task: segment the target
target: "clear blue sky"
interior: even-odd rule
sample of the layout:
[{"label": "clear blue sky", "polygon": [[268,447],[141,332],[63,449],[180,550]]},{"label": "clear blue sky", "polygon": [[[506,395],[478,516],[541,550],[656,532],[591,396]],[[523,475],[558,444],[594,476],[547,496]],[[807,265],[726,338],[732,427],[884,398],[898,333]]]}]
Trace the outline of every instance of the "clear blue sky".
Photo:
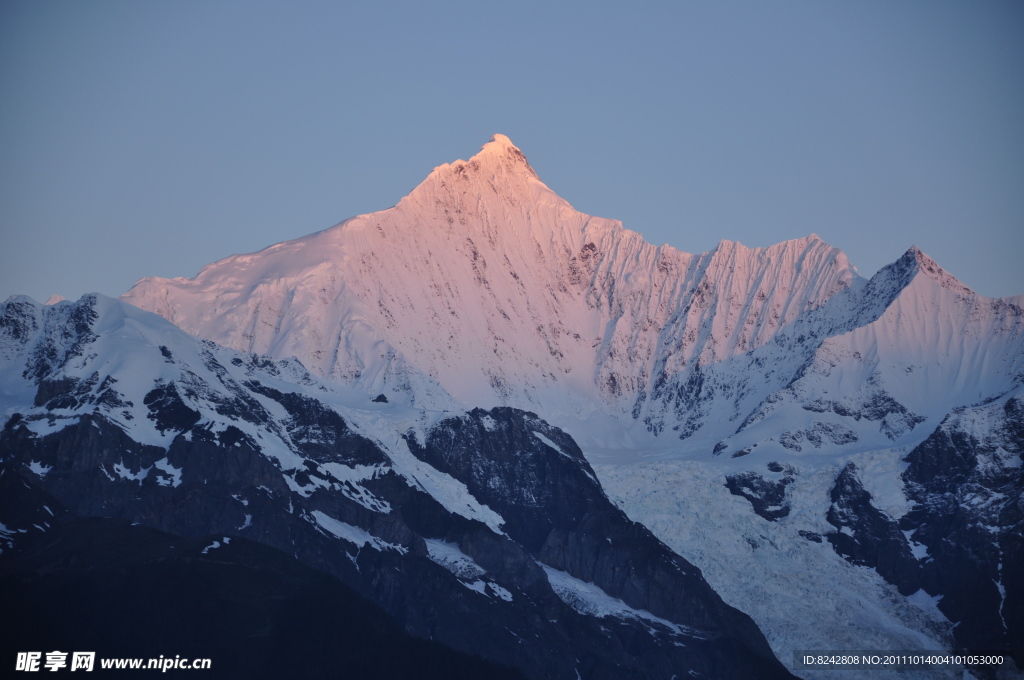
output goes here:
[{"label": "clear blue sky", "polygon": [[193,276],[204,263],[326,228],[350,216],[390,207],[439,164],[470,156],[497,131],[511,136],[547,184],[583,212],[621,220],[653,241],[700,253],[724,238],[759,247],[812,232],[846,251],[865,276],[916,244],[961,280],[985,295],[1024,294],[1024,2],[969,1],[643,2],[399,2],[43,1],[5,0],[0,5],[0,298],[23,292],[44,301],[53,292],[73,299],[87,290],[119,295],[143,275]]}]

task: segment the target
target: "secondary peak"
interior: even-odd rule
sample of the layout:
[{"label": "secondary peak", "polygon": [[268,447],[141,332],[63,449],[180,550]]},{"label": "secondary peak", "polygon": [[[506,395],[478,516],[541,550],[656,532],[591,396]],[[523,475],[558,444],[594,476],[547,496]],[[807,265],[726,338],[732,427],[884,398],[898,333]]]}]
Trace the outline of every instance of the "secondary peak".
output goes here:
[{"label": "secondary peak", "polygon": [[974,292],[941,267],[935,260],[926,254],[916,245],[912,245],[896,264],[910,271],[920,272],[943,287],[962,295],[974,295]]}]

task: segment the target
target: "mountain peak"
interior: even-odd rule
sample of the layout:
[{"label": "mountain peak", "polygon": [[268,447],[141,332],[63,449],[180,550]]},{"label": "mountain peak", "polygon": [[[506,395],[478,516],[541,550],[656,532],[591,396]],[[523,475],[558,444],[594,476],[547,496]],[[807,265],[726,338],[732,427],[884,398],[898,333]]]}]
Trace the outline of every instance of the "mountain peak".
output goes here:
[{"label": "mountain peak", "polygon": [[[523,153],[505,134],[494,134],[486,144],[474,155],[466,160],[461,159],[435,167],[431,173],[398,204],[405,211],[412,209],[422,216],[424,210],[431,213],[440,205],[451,207],[461,205],[466,196],[483,197],[497,194],[502,200],[516,202],[524,205],[536,203],[538,195],[544,195],[546,201],[560,204],[566,203],[545,185],[531,166]],[[463,207],[456,207],[458,214],[462,214]],[[480,206],[470,208],[467,204],[466,209],[477,210]],[[467,214],[459,221],[469,219]]]},{"label": "mountain peak", "polygon": [[[531,176],[536,178],[537,175],[522,152],[505,134],[495,133],[487,143],[483,145],[478,153],[467,161],[466,165],[474,168],[479,166],[488,167],[493,171],[503,166],[507,170],[519,171],[524,170]],[[493,165],[495,161],[499,162],[497,168]]]},{"label": "mountain peak", "polygon": [[938,284],[942,287],[958,294],[971,296],[975,294],[973,290],[966,286],[945,270],[933,259],[925,253],[916,245],[912,245],[897,262],[891,265],[905,272],[906,284],[914,274],[920,273]]},{"label": "mountain peak", "polygon": [[496,132],[490,139],[485,148],[490,145],[496,145],[502,148],[512,148],[518,150],[514,143],[505,135]]}]

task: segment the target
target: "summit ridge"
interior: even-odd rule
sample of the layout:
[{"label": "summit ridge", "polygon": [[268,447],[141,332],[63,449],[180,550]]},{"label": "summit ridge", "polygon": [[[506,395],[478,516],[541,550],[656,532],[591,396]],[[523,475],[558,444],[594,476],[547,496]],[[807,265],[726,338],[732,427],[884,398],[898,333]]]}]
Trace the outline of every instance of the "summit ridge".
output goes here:
[{"label": "summit ridge", "polygon": [[[520,150],[505,135],[495,134],[474,157],[439,166],[392,209],[355,217],[325,231],[209,265],[195,279],[143,279],[121,298],[166,317],[187,331],[243,351],[262,352],[280,358],[296,355],[318,375],[424,407],[514,406],[536,410],[598,449],[630,448],[629,442],[677,439],[714,444],[758,410],[758,403],[796,377],[828,336],[870,324],[901,296],[909,295],[917,272],[969,301],[978,298],[916,247],[868,281],[859,276],[843,252],[813,234],[760,249],[725,240],[708,253],[690,254],[668,246],[655,247],[617,222],[580,213],[539,180]],[[793,347],[793,365],[778,364],[768,380],[739,398],[731,391],[698,381],[753,353],[767,354],[782,343]],[[709,416],[718,408],[729,414],[723,423]]]},{"label": "summit ridge", "polygon": [[842,252],[813,236],[755,250],[729,241],[700,256],[653,245],[615,221],[580,213],[539,180],[518,148],[504,135],[495,135],[475,157],[440,166],[392,209],[353,218],[332,229],[208,266],[194,280],[143,279],[121,298],[162,315],[190,332],[240,350],[298,357],[317,374],[427,406],[510,405],[547,411],[560,424],[579,434],[596,431],[583,423],[609,415],[656,438],[679,417],[664,413],[665,385],[692,364],[707,365],[767,344],[780,329],[861,280]]}]

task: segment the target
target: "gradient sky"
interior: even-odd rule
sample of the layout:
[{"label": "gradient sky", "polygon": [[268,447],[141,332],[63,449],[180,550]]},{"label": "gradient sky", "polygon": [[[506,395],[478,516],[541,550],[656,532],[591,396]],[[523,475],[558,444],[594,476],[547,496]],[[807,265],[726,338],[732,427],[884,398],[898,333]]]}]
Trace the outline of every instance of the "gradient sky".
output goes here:
[{"label": "gradient sky", "polygon": [[1024,2],[963,1],[649,2],[627,7],[621,2],[312,2],[4,0],[0,5],[0,299],[23,292],[43,301],[53,292],[72,299],[89,290],[117,296],[143,276],[193,276],[206,263],[323,229],[353,215],[391,207],[439,164],[472,155],[497,131],[509,135],[549,186],[583,212],[621,220],[653,241],[700,253],[724,238],[759,247],[814,232],[846,252],[865,277],[916,244],[962,281],[987,296],[1024,294]]}]

